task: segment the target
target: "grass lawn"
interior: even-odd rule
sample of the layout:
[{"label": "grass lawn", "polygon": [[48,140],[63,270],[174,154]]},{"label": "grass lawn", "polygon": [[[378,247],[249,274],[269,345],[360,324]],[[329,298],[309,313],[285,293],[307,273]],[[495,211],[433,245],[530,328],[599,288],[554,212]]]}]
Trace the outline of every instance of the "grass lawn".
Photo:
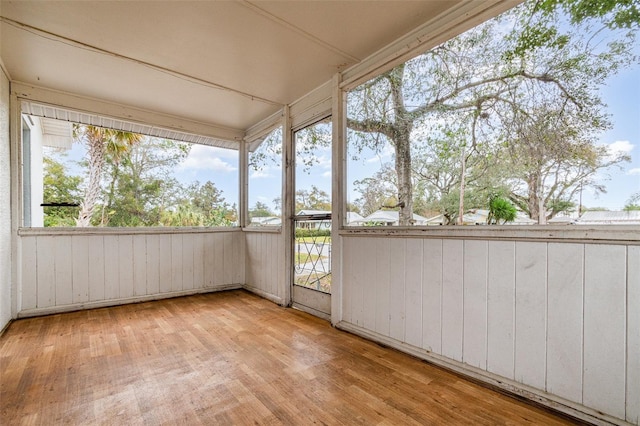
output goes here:
[{"label": "grass lawn", "polygon": [[325,258],[324,256],[320,256],[316,254],[302,253],[296,253],[295,256],[295,264],[298,265],[303,264],[309,262],[314,262],[321,258]]},{"label": "grass lawn", "polygon": [[320,237],[304,237],[296,238],[296,242],[312,243],[323,244],[331,244],[331,237],[329,236],[322,236]]}]

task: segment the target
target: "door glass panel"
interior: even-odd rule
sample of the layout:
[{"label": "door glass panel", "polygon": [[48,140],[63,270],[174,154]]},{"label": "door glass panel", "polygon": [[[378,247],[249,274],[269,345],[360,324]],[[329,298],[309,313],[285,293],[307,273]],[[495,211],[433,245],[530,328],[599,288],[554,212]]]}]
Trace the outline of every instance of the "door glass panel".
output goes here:
[{"label": "door glass panel", "polygon": [[295,231],[294,252],[294,285],[316,290],[325,293],[331,293],[331,135],[332,129],[330,117],[295,133],[296,168],[295,185],[295,210],[294,227]]}]

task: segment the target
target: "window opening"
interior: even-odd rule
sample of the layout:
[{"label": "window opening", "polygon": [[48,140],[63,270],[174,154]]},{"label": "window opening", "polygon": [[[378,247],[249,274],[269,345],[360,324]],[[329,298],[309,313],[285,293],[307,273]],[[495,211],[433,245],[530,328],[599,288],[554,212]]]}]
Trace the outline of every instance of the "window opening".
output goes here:
[{"label": "window opening", "polygon": [[263,137],[249,144],[248,172],[248,210],[249,226],[253,227],[276,226],[281,226],[282,218],[282,145],[282,127],[280,126]]},{"label": "window opening", "polygon": [[640,45],[635,41],[639,24],[629,4],[615,3],[602,7],[573,8],[574,2],[550,2],[528,1],[352,89],[347,96],[348,212],[362,215],[354,219],[347,216],[347,226],[394,226],[531,224],[640,224],[640,132],[636,122],[640,112],[640,104],[632,89],[640,79]]},{"label": "window opening", "polygon": [[136,133],[42,117],[23,115],[24,134],[23,138],[24,160],[23,174],[30,176],[30,182],[25,180],[24,199],[30,206],[30,211],[25,208],[24,226],[65,227],[167,227],[237,226],[238,174],[238,150],[195,144]]}]

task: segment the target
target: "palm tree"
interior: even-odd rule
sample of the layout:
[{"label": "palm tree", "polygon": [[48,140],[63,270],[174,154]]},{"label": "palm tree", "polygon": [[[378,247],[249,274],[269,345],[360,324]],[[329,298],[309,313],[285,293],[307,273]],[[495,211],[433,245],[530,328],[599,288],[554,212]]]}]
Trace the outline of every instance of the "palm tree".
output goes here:
[{"label": "palm tree", "polygon": [[105,161],[105,156],[109,155],[113,157],[116,164],[128,152],[131,147],[142,139],[142,135],[133,133],[87,125],[74,125],[74,139],[86,145],[87,149],[88,165],[89,169],[88,180],[85,190],[83,200],[80,205],[80,210],[75,224],[80,227],[85,227],[90,226],[90,221],[95,209],[96,202],[101,191],[101,179]]}]

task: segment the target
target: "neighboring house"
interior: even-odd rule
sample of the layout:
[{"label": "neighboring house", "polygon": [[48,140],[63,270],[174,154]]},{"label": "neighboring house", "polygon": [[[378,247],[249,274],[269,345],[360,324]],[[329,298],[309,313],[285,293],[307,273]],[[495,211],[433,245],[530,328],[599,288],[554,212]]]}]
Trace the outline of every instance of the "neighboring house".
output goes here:
[{"label": "neighboring house", "polygon": [[251,219],[250,226],[281,226],[282,221],[280,216],[267,216],[265,217],[252,217]]},{"label": "neighboring house", "polygon": [[587,211],[574,222],[577,225],[640,225],[640,211]]},{"label": "neighboring house", "polygon": [[[365,225],[370,223],[381,224],[385,226],[397,226],[399,222],[399,212],[390,210],[379,210],[363,218],[349,222],[355,225]],[[427,219],[421,216],[414,213],[413,215],[414,225],[427,225]]]},{"label": "neighboring house", "polygon": [[[267,217],[255,217],[251,218],[250,226],[281,226],[282,222],[281,217],[277,216],[271,216]],[[319,220],[310,219],[306,220],[297,221],[297,227],[300,228],[315,229],[316,226],[322,222],[322,229],[331,229],[331,223],[329,219]],[[300,216],[305,216],[320,215],[325,217],[332,213],[328,211],[306,210],[302,210],[297,214]],[[355,212],[346,212],[347,224],[361,220],[363,217],[359,214]]]},{"label": "neighboring house", "polygon": [[[463,216],[463,225],[486,225],[489,213],[489,210],[481,209],[475,209],[470,211]],[[527,215],[519,211],[514,221],[505,223],[503,225],[530,225],[538,223],[527,216]],[[438,215],[427,220],[427,225],[442,225],[446,222],[443,215]]]},{"label": "neighboring house", "polygon": [[355,225],[364,217],[359,214],[360,213],[354,212],[347,212],[346,215],[346,221],[347,225],[353,224]]},{"label": "neighboring house", "polygon": [[296,220],[296,228],[305,229],[331,230],[331,211],[315,210],[301,210],[295,215],[298,216],[308,217],[299,219],[301,220]]}]

